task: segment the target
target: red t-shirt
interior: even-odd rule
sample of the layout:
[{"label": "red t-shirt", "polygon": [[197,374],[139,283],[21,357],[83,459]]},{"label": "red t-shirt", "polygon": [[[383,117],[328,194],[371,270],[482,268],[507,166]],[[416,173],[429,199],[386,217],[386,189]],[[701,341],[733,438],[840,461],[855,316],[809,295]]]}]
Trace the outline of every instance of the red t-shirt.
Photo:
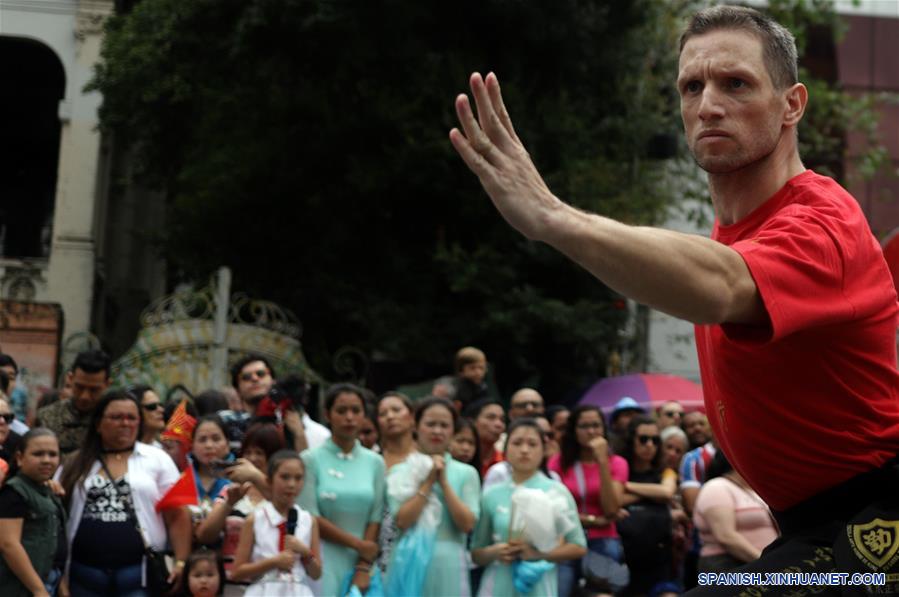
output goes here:
[{"label": "red t-shirt", "polygon": [[[548,469],[557,473],[562,482],[573,496],[580,513],[589,514],[597,516],[605,516],[600,500],[601,479],[598,463],[579,463],[583,474],[586,496],[582,492],[577,477],[577,463],[569,469],[563,471],[561,467],[561,454],[556,454],[548,460],[547,465]],[[629,474],[628,462],[622,457],[610,454],[609,459],[610,478],[623,484],[628,480]],[[601,527],[592,527],[585,530],[588,539],[603,538],[618,538],[618,533],[615,524],[611,524]]]},{"label": "red t-shirt", "polygon": [[715,225],[712,237],[739,252],[750,269],[769,315],[770,325],[762,327],[731,324],[695,326],[706,408],[717,438],[734,466],[774,510],[783,510],[867,470],[879,467],[899,452],[899,374],[896,367],[897,296],[886,262],[855,199],[831,179],[807,171],[795,177],[749,216],[730,226]]},{"label": "red t-shirt", "polygon": [[489,460],[482,461],[481,466],[481,478],[484,478],[486,476],[487,472],[493,465],[504,461],[504,455],[501,451],[494,449],[491,455]]}]

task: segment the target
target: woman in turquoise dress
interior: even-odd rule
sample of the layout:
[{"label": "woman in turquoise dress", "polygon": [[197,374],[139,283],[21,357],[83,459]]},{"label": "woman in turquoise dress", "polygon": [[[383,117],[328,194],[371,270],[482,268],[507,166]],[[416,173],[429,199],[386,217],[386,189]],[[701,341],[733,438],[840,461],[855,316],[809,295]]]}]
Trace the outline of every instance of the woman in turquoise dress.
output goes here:
[{"label": "woman in turquoise dress", "polygon": [[478,518],[480,483],[475,467],[454,460],[447,451],[455,430],[458,416],[449,400],[430,397],[419,404],[415,416],[419,450],[391,469],[387,482],[387,498],[390,511],[401,534],[395,542],[388,567],[385,588],[385,595],[419,595],[423,597],[452,596],[469,597],[471,592],[466,544],[466,537],[474,528]]},{"label": "woman in turquoise dress", "polygon": [[319,447],[301,453],[306,469],[305,483],[297,503],[318,519],[322,543],[322,576],[317,594],[332,596],[339,595],[347,577],[352,574],[352,581],[363,593],[368,589],[372,564],[378,555],[377,537],[381,519],[383,515],[385,466],[381,456],[361,446],[357,438],[364,415],[365,405],[361,389],[351,384],[337,384],[330,389],[325,398],[325,414],[332,432],[331,438]]},{"label": "woman in turquoise dress", "polygon": [[[512,479],[488,487],[481,499],[481,516],[472,541],[472,556],[476,563],[487,567],[481,580],[478,596],[501,596],[554,597],[558,595],[556,563],[581,558],[586,552],[586,539],[579,521],[576,504],[565,486],[547,477],[543,471],[546,438],[534,419],[524,418],[515,421],[510,427],[506,442],[505,456],[512,468]],[[522,582],[528,576],[529,583]]]}]

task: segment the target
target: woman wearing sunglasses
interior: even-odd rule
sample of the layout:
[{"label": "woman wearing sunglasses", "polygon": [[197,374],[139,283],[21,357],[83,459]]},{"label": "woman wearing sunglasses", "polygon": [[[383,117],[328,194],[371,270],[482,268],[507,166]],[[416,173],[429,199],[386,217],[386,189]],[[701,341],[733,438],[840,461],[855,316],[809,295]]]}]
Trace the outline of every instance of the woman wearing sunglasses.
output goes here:
[{"label": "woman wearing sunglasses", "polygon": [[164,409],[160,398],[150,386],[144,385],[137,385],[130,388],[129,391],[139,402],[141,406],[143,416],[143,420],[139,438],[139,441],[162,449],[162,445],[159,439],[159,435],[165,427],[165,420],[163,414]]},{"label": "woman wearing sunglasses", "polygon": [[663,467],[663,454],[660,431],[657,423],[651,418],[641,415],[633,418],[628,426],[623,456],[629,464],[629,473],[621,503],[629,514],[617,524],[621,536],[631,581],[626,594],[639,595],[648,593],[656,584],[671,579],[672,546],[671,517],[670,506],[676,490],[677,476],[673,469]]}]

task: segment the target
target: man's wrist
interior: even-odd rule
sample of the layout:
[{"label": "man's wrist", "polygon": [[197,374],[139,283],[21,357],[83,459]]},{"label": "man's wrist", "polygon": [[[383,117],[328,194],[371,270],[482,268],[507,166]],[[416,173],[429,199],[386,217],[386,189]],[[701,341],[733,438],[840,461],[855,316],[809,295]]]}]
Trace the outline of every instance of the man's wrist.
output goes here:
[{"label": "man's wrist", "polygon": [[556,236],[566,236],[570,231],[571,211],[576,212],[576,210],[547,190],[550,199],[548,207],[544,207],[540,218],[541,230],[534,240],[545,242],[554,246],[553,241]]}]

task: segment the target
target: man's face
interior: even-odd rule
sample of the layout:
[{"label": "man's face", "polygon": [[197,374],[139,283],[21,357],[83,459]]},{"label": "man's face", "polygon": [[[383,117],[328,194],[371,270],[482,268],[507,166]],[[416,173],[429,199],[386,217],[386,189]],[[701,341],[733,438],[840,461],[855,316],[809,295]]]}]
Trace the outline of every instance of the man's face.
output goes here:
[{"label": "man's face", "polygon": [[672,401],[664,404],[657,410],[657,418],[660,429],[663,429],[670,426],[680,426],[684,411],[683,407],[677,401]]},{"label": "man's face", "polygon": [[551,423],[554,433],[554,439],[561,444],[566,431],[567,426],[570,415],[570,411],[566,410],[562,410],[555,415]]},{"label": "man's face", "polygon": [[522,417],[532,417],[543,414],[544,410],[544,404],[542,396],[534,390],[526,388],[518,391],[512,396],[508,413],[510,420]]},{"label": "man's face", "polygon": [[687,413],[684,419],[684,430],[693,446],[703,445],[709,441],[711,437],[711,430],[706,416],[699,412]]},{"label": "man's face", "polygon": [[103,394],[110,384],[107,371],[103,370],[93,373],[87,372],[79,368],[66,374],[71,388],[71,399],[76,410],[83,414],[91,413]]},{"label": "man's face", "polygon": [[270,390],[273,383],[273,379],[270,371],[263,361],[252,361],[244,366],[238,376],[238,394],[245,401],[266,395]]},{"label": "man's face", "polygon": [[617,432],[622,433],[626,432],[631,420],[642,411],[632,410],[626,410],[618,413],[613,425],[614,430]]},{"label": "man's face", "polygon": [[359,439],[361,444],[368,449],[372,449],[375,444],[377,444],[379,438],[377,429],[373,421],[365,417],[362,421],[359,430]]},{"label": "man's face", "polygon": [[487,363],[483,360],[479,360],[474,362],[463,365],[460,372],[460,377],[467,379],[476,385],[480,385],[483,381],[487,370]]},{"label": "man's face", "polygon": [[681,100],[681,111],[688,145],[698,165],[711,174],[723,174],[737,171],[769,156],[783,138],[783,118],[786,105],[783,92],[776,92],[764,62],[762,43],[756,36],[743,30],[716,30],[690,38],[686,43],[680,56],[677,85]]}]

